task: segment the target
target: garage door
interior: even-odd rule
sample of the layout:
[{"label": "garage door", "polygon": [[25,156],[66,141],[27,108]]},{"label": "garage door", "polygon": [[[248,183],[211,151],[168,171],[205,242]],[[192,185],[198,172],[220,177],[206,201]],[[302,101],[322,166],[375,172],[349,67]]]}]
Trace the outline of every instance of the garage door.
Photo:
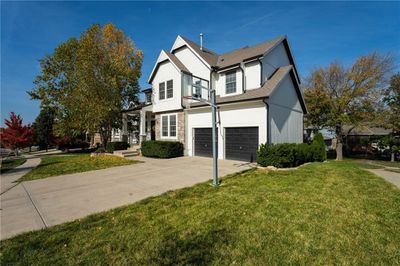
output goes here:
[{"label": "garage door", "polygon": [[194,152],[195,156],[201,156],[212,157],[212,128],[195,128],[194,131],[194,138],[195,136],[194,143]]},{"label": "garage door", "polygon": [[237,160],[252,162],[256,161],[256,152],[258,148],[258,127],[238,127],[234,128],[225,128],[226,141],[225,146],[225,155],[226,159]]}]

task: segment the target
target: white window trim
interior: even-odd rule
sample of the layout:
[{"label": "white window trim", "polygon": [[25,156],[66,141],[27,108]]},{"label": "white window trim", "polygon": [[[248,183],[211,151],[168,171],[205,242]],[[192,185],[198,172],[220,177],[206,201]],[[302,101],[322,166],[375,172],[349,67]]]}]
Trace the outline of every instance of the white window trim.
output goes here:
[{"label": "white window trim", "polygon": [[[160,135],[161,139],[166,139],[177,140],[178,138],[178,114],[176,113],[170,113],[166,114],[160,115]],[[176,130],[176,135],[174,136],[170,136],[170,116],[172,116],[175,115],[176,120],[176,127],[175,132]],[[168,117],[167,122],[168,120],[168,136],[163,136],[162,132],[163,128],[163,123],[162,125],[163,117]]]},{"label": "white window trim", "polygon": [[[234,95],[238,92],[237,75],[237,71],[235,70],[230,70],[226,72],[225,73],[225,78],[224,91],[225,95]],[[235,91],[233,92],[227,92],[227,74],[233,74],[234,72],[235,78]]]},{"label": "white window trim", "polygon": [[[166,81],[165,82],[165,99],[173,99],[174,97],[174,83],[173,79],[171,79]],[[171,81],[172,83],[172,97],[168,97],[168,82]]]},{"label": "white window trim", "polygon": [[[166,100],[166,94],[167,96],[166,91],[166,82],[159,82],[158,87],[158,95],[159,93],[158,98],[159,101],[163,101]],[[161,94],[160,84],[164,84],[164,94],[163,92],[164,98],[162,99],[160,98]]]}]

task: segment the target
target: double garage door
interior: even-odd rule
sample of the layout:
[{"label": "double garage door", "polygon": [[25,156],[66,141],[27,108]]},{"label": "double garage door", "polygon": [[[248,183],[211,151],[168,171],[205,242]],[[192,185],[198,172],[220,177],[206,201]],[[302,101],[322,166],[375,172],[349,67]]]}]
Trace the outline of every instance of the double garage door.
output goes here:
[{"label": "double garage door", "polygon": [[[252,162],[256,160],[256,153],[258,146],[258,127],[230,127],[225,129],[225,159],[238,160]],[[197,156],[203,156],[212,157],[212,128],[194,128],[194,135],[195,138],[194,143],[194,154]]]}]

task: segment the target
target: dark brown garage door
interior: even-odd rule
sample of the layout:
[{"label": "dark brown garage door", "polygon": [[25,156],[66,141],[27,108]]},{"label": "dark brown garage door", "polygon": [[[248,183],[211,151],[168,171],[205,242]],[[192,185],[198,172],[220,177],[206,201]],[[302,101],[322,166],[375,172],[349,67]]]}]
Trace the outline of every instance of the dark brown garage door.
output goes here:
[{"label": "dark brown garage door", "polygon": [[256,161],[256,152],[258,148],[258,138],[259,134],[258,131],[258,127],[236,127],[234,128],[225,128],[226,141],[225,146],[225,155],[226,159],[237,160],[252,162]]},{"label": "dark brown garage door", "polygon": [[195,128],[194,131],[194,137],[195,135],[194,144],[194,152],[195,156],[201,156],[212,157],[212,128]]}]

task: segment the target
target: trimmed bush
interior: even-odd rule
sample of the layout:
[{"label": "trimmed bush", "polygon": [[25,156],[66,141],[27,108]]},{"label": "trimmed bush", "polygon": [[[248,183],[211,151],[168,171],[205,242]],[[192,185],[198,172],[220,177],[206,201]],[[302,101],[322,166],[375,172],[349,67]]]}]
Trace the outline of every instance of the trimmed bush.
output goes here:
[{"label": "trimmed bush", "polygon": [[257,163],[263,166],[274,166],[280,168],[296,167],[307,162],[313,162],[317,161],[321,162],[326,160],[326,153],[325,144],[322,135],[317,134],[312,143],[310,144],[303,143],[299,144],[288,144],[288,143],[272,145],[264,144],[261,145],[257,152]]},{"label": "trimmed bush", "polygon": [[110,153],[114,152],[116,150],[125,150],[131,146],[126,142],[119,141],[121,142],[111,142],[107,143],[106,147],[106,151]]},{"label": "trimmed bush", "polygon": [[157,141],[151,140],[153,141],[143,141],[141,144],[141,151],[142,155],[147,157],[164,158],[171,158],[176,157],[183,156],[183,149],[184,151],[183,145],[181,142],[171,141]]},{"label": "trimmed bush", "polygon": [[311,145],[313,148],[313,161],[325,161],[327,158],[326,146],[325,145],[324,139],[321,133],[319,133],[315,135]]},{"label": "trimmed bush", "polygon": [[107,151],[103,148],[102,147],[98,148],[95,152],[96,153],[104,153]]},{"label": "trimmed bush", "polygon": [[58,149],[63,151],[65,150],[74,149],[78,148],[85,149],[89,148],[90,144],[89,143],[79,139],[76,139],[72,140],[60,141],[58,145]]}]

